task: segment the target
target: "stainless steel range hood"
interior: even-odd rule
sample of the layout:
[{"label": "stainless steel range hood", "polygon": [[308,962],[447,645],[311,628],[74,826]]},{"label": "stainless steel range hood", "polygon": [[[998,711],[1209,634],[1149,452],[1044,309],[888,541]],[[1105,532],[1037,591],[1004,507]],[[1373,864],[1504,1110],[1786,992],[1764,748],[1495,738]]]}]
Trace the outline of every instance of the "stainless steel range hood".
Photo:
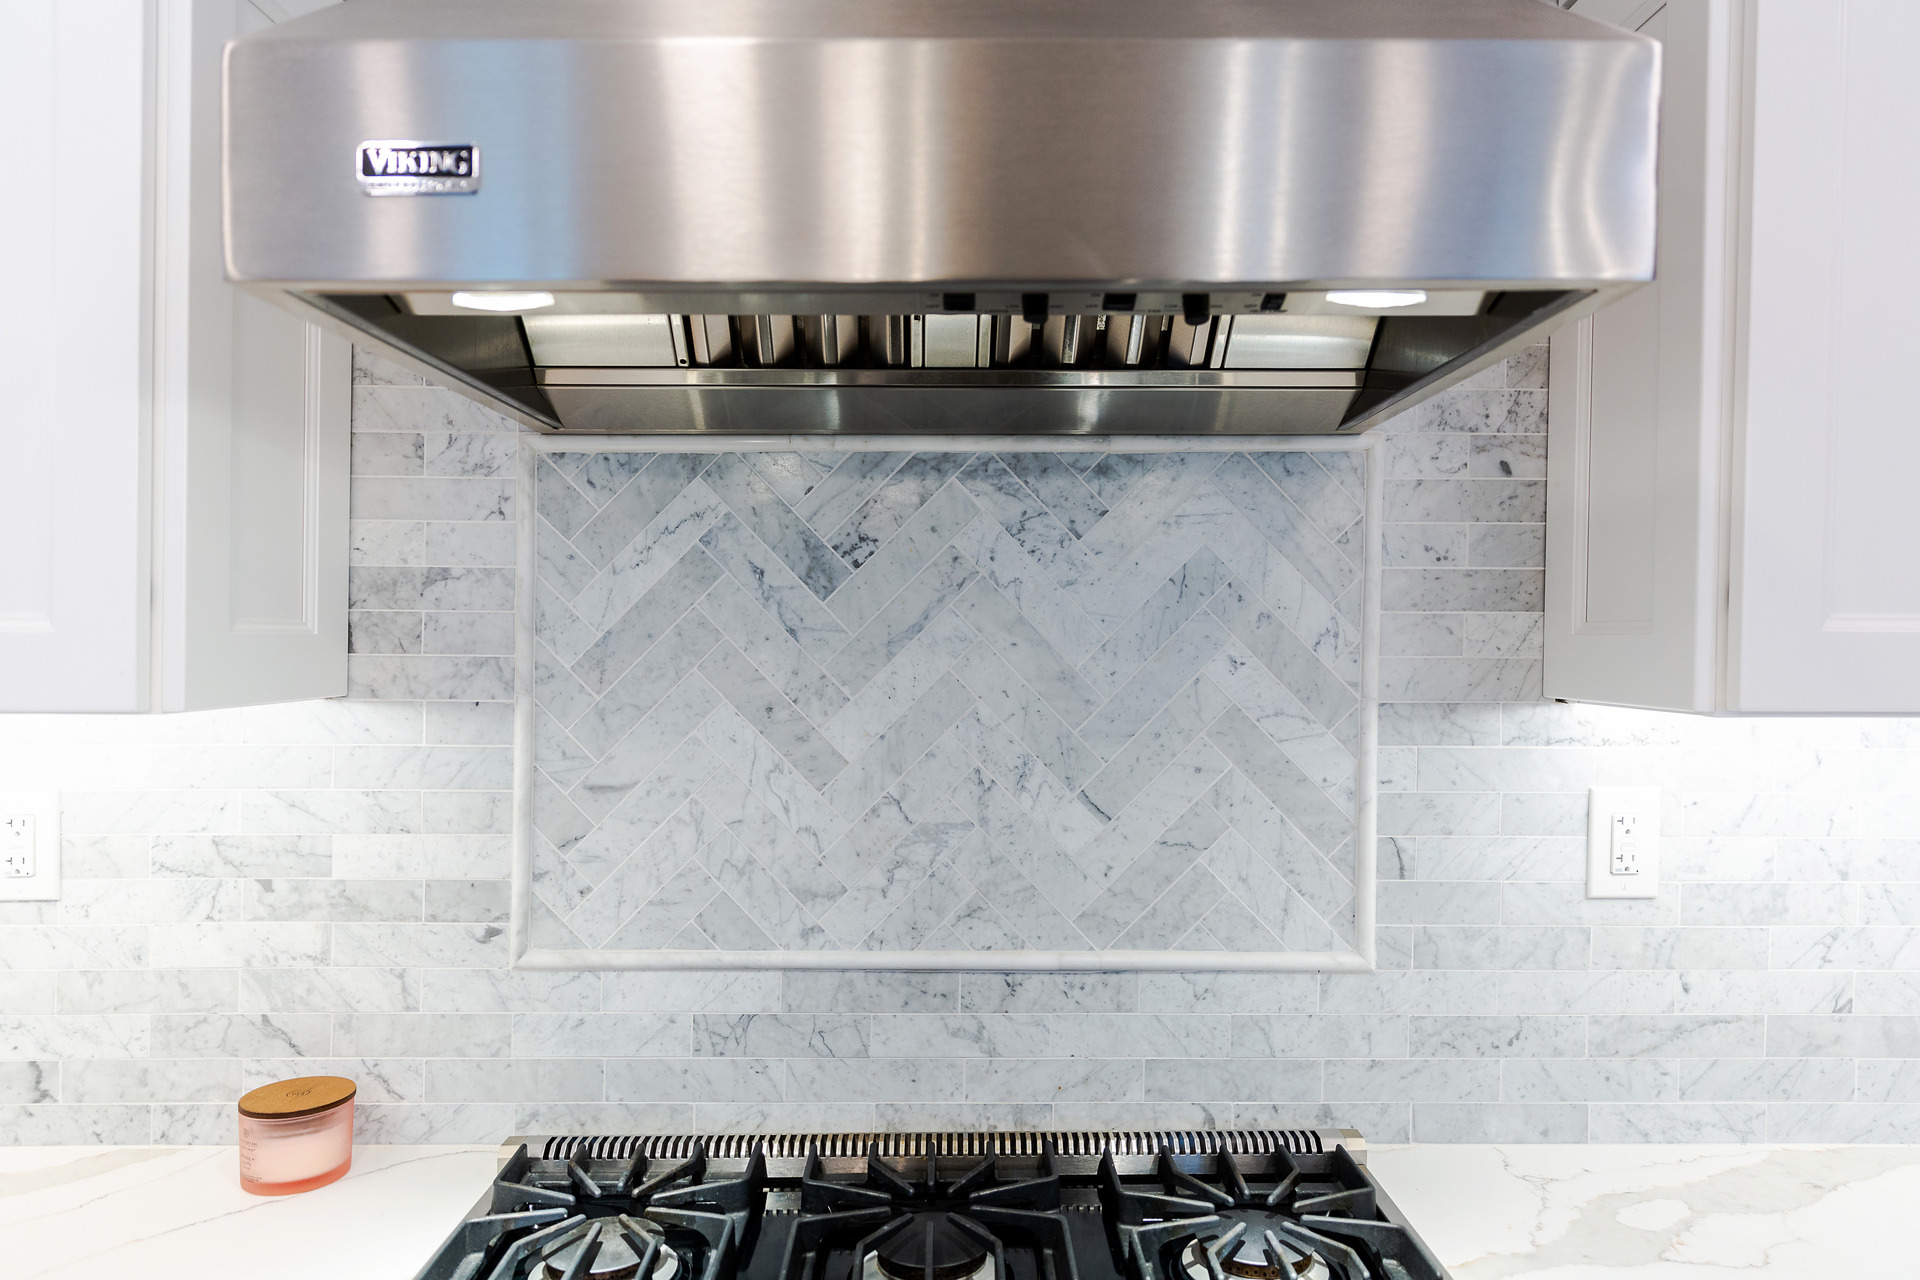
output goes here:
[{"label": "stainless steel range hood", "polygon": [[226,57],[226,243],[229,277],[247,288],[308,309],[542,430],[701,432],[1349,432],[1363,430],[1652,276],[1658,51],[1654,43],[1528,0],[721,0],[355,0],[235,41]]}]

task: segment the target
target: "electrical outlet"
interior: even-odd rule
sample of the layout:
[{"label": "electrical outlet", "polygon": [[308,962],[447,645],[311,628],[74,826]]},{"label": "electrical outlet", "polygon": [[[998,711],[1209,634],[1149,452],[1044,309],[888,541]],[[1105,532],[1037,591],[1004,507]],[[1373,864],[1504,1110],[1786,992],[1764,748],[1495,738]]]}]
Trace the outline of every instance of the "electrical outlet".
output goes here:
[{"label": "electrical outlet", "polygon": [[60,898],[59,824],[58,793],[50,791],[0,791],[0,901],[46,901]]},{"label": "electrical outlet", "polygon": [[1661,794],[1658,788],[1605,787],[1589,789],[1587,897],[1592,898],[1652,898],[1658,896],[1658,840]]},{"label": "electrical outlet", "polygon": [[32,814],[0,814],[0,876],[17,879],[31,877],[35,870],[34,819]]}]

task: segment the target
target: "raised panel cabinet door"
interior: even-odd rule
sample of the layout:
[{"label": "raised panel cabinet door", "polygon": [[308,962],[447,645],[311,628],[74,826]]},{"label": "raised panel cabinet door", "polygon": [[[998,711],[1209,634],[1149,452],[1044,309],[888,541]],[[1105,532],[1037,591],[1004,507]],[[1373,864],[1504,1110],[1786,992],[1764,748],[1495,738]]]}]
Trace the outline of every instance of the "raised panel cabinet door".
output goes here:
[{"label": "raised panel cabinet door", "polygon": [[270,23],[268,15],[247,0],[192,0],[168,5],[161,46],[161,125],[171,153],[192,158],[169,172],[157,210],[167,291],[159,318],[174,367],[186,373],[161,385],[154,440],[166,479],[157,498],[161,544],[158,709],[185,710],[344,695],[347,687],[347,547],[351,350],[346,342],[224,282],[221,237],[221,55],[226,40]]},{"label": "raised panel cabinet door", "polygon": [[0,711],[155,711],[267,702],[345,694],[350,347],[300,320],[230,288],[221,275],[220,58],[225,40],[304,6],[280,0],[200,0],[20,0],[5,7],[0,49],[0,119],[7,121],[9,183],[0,202],[0,261],[11,299],[0,318],[0,596]]},{"label": "raised panel cabinet door", "polygon": [[0,41],[0,116],[7,128],[7,177],[0,200],[0,274],[8,284],[8,302],[0,313],[0,553],[0,711],[119,711],[145,709],[148,691],[148,509],[142,447],[149,352],[143,306],[143,119],[147,30],[143,0],[9,0]]},{"label": "raised panel cabinet door", "polygon": [[1728,706],[1743,711],[1920,712],[1920,408],[1913,390],[1912,300],[1920,290],[1920,248],[1914,231],[1920,203],[1920,83],[1911,62],[1920,41],[1920,7],[1903,0],[1754,0],[1749,319],[1742,382],[1745,430],[1732,460],[1736,482],[1727,691]]},{"label": "raised panel cabinet door", "polygon": [[1707,712],[1716,706],[1720,589],[1720,464],[1726,406],[1722,377],[1733,310],[1731,147],[1737,146],[1736,0],[1670,0],[1665,4],[1585,1],[1574,11],[1624,23],[1661,41],[1663,53],[1657,280],[1552,337],[1551,356],[1544,693],[1552,698]]}]

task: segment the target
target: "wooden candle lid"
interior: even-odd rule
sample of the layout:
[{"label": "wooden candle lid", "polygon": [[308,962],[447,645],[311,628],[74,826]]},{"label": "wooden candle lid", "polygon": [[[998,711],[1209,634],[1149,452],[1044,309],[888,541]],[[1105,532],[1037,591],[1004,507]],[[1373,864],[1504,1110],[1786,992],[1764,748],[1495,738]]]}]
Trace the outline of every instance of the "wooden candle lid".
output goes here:
[{"label": "wooden candle lid", "polygon": [[340,1105],[356,1096],[356,1085],[352,1080],[335,1076],[316,1076],[286,1080],[259,1087],[243,1095],[239,1102],[239,1110],[242,1115],[254,1118],[287,1119],[319,1113]]}]

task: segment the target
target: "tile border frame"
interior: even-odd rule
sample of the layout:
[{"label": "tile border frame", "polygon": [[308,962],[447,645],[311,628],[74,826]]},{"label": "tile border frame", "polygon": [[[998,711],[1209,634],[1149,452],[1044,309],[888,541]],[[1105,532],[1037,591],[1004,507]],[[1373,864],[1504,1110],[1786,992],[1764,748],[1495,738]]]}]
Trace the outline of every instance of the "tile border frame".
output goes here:
[{"label": "tile border frame", "polygon": [[[1082,437],[970,435],[814,436],[559,435],[522,432],[517,460],[512,855],[508,967],[532,971],[856,970],[966,972],[1366,972],[1375,969],[1380,627],[1384,526],[1385,436],[1086,436]],[[1354,946],[1344,951],[1250,952],[1190,952],[1169,950],[1015,951],[993,953],[989,964],[975,951],[802,951],[570,950],[532,947],[528,925],[532,909],[534,718],[534,481],[536,461],[544,454],[579,452],[845,452],[943,450],[976,452],[1358,452],[1364,456],[1366,544],[1357,760],[1354,881]]]}]

